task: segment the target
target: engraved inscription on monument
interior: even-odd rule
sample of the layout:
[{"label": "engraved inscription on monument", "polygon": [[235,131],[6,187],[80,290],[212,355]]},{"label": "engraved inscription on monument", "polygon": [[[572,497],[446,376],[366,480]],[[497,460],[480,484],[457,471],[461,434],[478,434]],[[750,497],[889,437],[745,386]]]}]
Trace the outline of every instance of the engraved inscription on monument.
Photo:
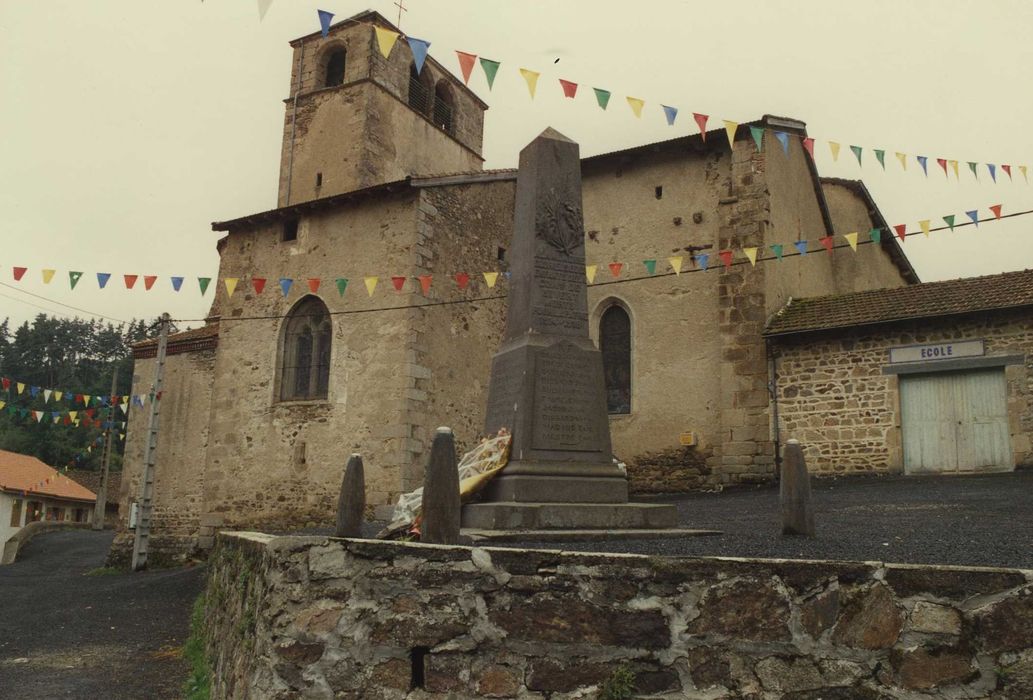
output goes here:
[{"label": "engraved inscription on monument", "polygon": [[521,388],[523,387],[526,364],[521,354],[511,353],[496,355],[492,363],[492,381],[487,409],[487,432],[493,433],[503,426],[512,431],[516,405],[520,400]]},{"label": "engraved inscription on monument", "polygon": [[536,358],[534,410],[536,416],[532,443],[533,449],[575,451],[598,451],[603,438],[597,414],[600,397],[595,387],[601,386],[602,378],[598,357],[590,351],[582,350],[571,344],[560,343],[538,354]]},{"label": "engraved inscription on monument", "polygon": [[548,257],[536,257],[534,263],[535,278],[537,285],[533,291],[531,318],[534,327],[543,333],[555,333],[563,335],[584,335],[587,331],[587,311],[584,278],[584,264],[580,261],[565,261]]}]

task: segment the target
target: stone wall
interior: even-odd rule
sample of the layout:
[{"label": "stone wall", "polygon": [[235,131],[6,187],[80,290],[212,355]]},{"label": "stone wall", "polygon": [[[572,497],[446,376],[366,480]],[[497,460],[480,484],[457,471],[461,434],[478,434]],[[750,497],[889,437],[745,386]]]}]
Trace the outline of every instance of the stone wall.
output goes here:
[{"label": "stone wall", "polygon": [[318,538],[275,538],[255,533],[222,534],[209,569],[206,640],[213,667],[213,698],[549,698],[556,699],[596,697],[619,668],[634,677],[635,697],[796,699],[976,698],[1016,700],[1033,696],[1033,571],[861,563],[718,559],[677,559],[459,547]]},{"label": "stone wall", "polygon": [[890,347],[968,339],[984,339],[986,356],[1025,354],[1025,363],[1005,367],[1012,449],[1017,466],[1033,466],[1033,395],[1033,322],[1023,311],[999,311],[970,317],[919,320],[877,327],[837,330],[771,339],[773,352],[777,356],[779,425],[782,441],[796,437],[804,446],[809,470],[820,473],[903,471],[899,376],[883,374]]}]

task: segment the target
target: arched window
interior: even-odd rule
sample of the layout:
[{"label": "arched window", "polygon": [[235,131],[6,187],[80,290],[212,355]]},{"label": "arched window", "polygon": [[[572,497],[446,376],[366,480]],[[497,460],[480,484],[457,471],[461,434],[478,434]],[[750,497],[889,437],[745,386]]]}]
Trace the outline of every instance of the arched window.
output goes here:
[{"label": "arched window", "polygon": [[410,67],[408,102],[409,106],[424,115],[428,115],[431,99],[431,87],[429,74],[425,68],[422,74],[416,72],[415,64],[411,62]]},{"label": "arched window", "polygon": [[284,401],[322,399],[327,398],[332,330],[330,315],[324,303],[316,297],[309,296],[303,299],[292,309],[284,325],[280,372],[280,399]]},{"label": "arched window", "polygon": [[341,85],[344,81],[346,58],[346,52],[343,48],[332,51],[326,59],[324,79],[324,87],[329,87]]},{"label": "arched window", "polygon": [[604,312],[600,320],[600,348],[603,360],[608,412],[612,414],[629,414],[631,406],[631,327],[629,315],[621,306],[613,305]]},{"label": "arched window", "polygon": [[435,87],[434,96],[433,119],[434,123],[449,134],[453,134],[453,98],[452,91],[446,80],[441,79]]}]

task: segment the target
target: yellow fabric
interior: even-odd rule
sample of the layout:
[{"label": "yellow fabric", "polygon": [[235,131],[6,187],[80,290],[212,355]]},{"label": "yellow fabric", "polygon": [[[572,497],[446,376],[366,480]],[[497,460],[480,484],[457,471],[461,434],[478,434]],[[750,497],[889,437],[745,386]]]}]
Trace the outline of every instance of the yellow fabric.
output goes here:
[{"label": "yellow fabric", "polygon": [[680,272],[682,268],[683,260],[683,256],[674,256],[668,258],[668,261],[674,271],[675,271],[676,275],[680,275]]},{"label": "yellow fabric", "polygon": [[723,120],[729,143],[730,147],[734,150],[734,143],[735,137],[739,124],[740,123],[728,120]]},{"label": "yellow fabric", "polygon": [[896,152],[896,156],[900,162],[904,170],[908,169],[907,168],[907,155],[904,153]]},{"label": "yellow fabric", "polygon": [[829,141],[829,145],[832,155],[833,161],[838,161],[838,158],[840,150],[840,144],[837,142]]},{"label": "yellow fabric", "polygon": [[489,288],[493,288],[496,284],[499,274],[498,272],[484,272],[483,275],[486,283]]},{"label": "yellow fabric", "polygon": [[852,232],[850,233],[844,234],[844,237],[847,241],[852,249],[856,252],[857,248],[858,234],[857,232]]},{"label": "yellow fabric", "polygon": [[53,269],[43,269],[42,272],[42,279],[45,284],[49,284],[52,280],[54,276],[56,271]]},{"label": "yellow fabric", "polygon": [[918,222],[923,233],[927,238],[930,234],[930,220],[923,220]]},{"label": "yellow fabric", "polygon": [[527,84],[530,95],[532,99],[535,97],[536,87],[540,73],[523,68],[519,68],[520,72]]},{"label": "yellow fabric", "polygon": [[638,98],[630,97],[626,97],[626,99],[633,112],[637,118],[641,118],[641,115],[644,104],[644,101]]},{"label": "yellow fabric", "polygon": [[376,26],[374,26],[376,37],[380,51],[385,58],[389,58],[392,49],[400,34],[396,32]]},{"label": "yellow fabric", "polygon": [[593,283],[597,272],[597,265],[590,265],[585,267],[586,273],[586,277],[589,284]]},{"label": "yellow fabric", "polygon": [[364,282],[369,296],[372,297],[373,294],[378,282],[378,277],[375,276],[371,277],[365,277]]},{"label": "yellow fabric", "polygon": [[239,281],[239,278],[225,278],[224,282],[228,296],[232,297]]},{"label": "yellow fabric", "polygon": [[756,266],[758,248],[754,247],[749,247],[747,248],[743,248],[742,250],[745,255],[750,262],[752,266]]}]

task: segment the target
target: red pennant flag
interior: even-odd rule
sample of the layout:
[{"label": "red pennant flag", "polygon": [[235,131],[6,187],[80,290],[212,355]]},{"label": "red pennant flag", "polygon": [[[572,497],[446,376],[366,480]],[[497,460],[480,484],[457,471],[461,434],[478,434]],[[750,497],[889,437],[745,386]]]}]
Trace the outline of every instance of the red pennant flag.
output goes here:
[{"label": "red pennant flag", "polygon": [[563,79],[559,79],[565,98],[574,98],[576,95],[578,84]]},{"label": "red pennant flag", "polygon": [[694,119],[701,133],[702,138],[705,143],[706,137],[706,125],[709,118],[709,115],[702,114],[698,113],[693,113]]},{"label": "red pennant flag", "polygon": [[91,420],[94,416],[97,409],[89,408],[84,411]]},{"label": "red pennant flag", "polygon": [[320,278],[310,278],[306,281],[310,290],[313,294],[317,293],[320,286],[321,280]]},{"label": "red pennant flag", "polygon": [[831,254],[833,250],[833,246],[834,240],[832,236],[827,236],[819,239],[819,241],[826,249],[829,254]]},{"label": "red pennant flag", "polygon": [[424,295],[428,295],[431,285],[432,279],[432,275],[419,275],[418,278],[422,291]]},{"label": "red pennant flag", "polygon": [[906,224],[901,224],[893,227],[897,234],[902,243],[905,239],[906,235]]},{"label": "red pennant flag", "polygon": [[1010,180],[1012,177],[1011,171],[1011,167],[1012,166],[1003,164],[999,166],[1003,170],[1008,174]]},{"label": "red pennant flag", "polygon": [[72,421],[70,416],[66,414],[63,419],[63,422],[65,426],[70,425]]},{"label": "red pennant flag", "polygon": [[609,264],[609,268],[613,277],[619,277],[623,264],[619,262],[613,262]]},{"label": "red pennant flag", "polygon": [[469,274],[465,273],[458,273],[454,276],[458,286],[461,290],[465,290],[469,282],[470,278]]},{"label": "red pennant flag", "polygon": [[83,403],[84,403],[85,406],[84,397],[82,394],[76,394],[73,401]]},{"label": "red pennant flag", "polygon": [[456,50],[464,81],[464,84],[468,84],[469,79],[477,57],[476,55]]},{"label": "red pennant flag", "polygon": [[1,380],[0,378],[0,383],[2,383],[3,390],[7,391],[8,390],[10,389],[11,384],[11,380],[8,378],[2,378]]},{"label": "red pennant flag", "polygon": [[149,291],[152,287],[157,279],[157,276],[151,275],[145,275],[144,280],[145,290]]},{"label": "red pennant flag", "polygon": [[135,274],[125,274],[124,277],[125,285],[127,289],[133,289],[134,286],[139,276]]},{"label": "red pennant flag", "polygon": [[994,213],[996,220],[1001,218],[1002,204],[998,204],[988,207]]},{"label": "red pennant flag", "polygon": [[730,250],[724,250],[719,252],[719,256],[721,259],[726,269],[730,269],[734,256],[734,252]]},{"label": "red pennant flag", "polygon": [[13,267],[13,274],[15,281],[20,281],[28,269],[25,267]]},{"label": "red pennant flag", "polygon": [[252,278],[252,285],[257,295],[263,292],[266,282],[266,278]]},{"label": "red pennant flag", "polygon": [[947,163],[946,159],[940,158],[936,158],[937,162],[943,170],[945,174],[946,177],[947,174]]},{"label": "red pennant flag", "polygon": [[802,142],[803,146],[810,155],[813,160],[814,157],[814,139],[810,137],[803,137]]},{"label": "red pennant flag", "polygon": [[396,291],[402,291],[404,284],[408,277],[402,276],[392,276],[392,283]]}]

